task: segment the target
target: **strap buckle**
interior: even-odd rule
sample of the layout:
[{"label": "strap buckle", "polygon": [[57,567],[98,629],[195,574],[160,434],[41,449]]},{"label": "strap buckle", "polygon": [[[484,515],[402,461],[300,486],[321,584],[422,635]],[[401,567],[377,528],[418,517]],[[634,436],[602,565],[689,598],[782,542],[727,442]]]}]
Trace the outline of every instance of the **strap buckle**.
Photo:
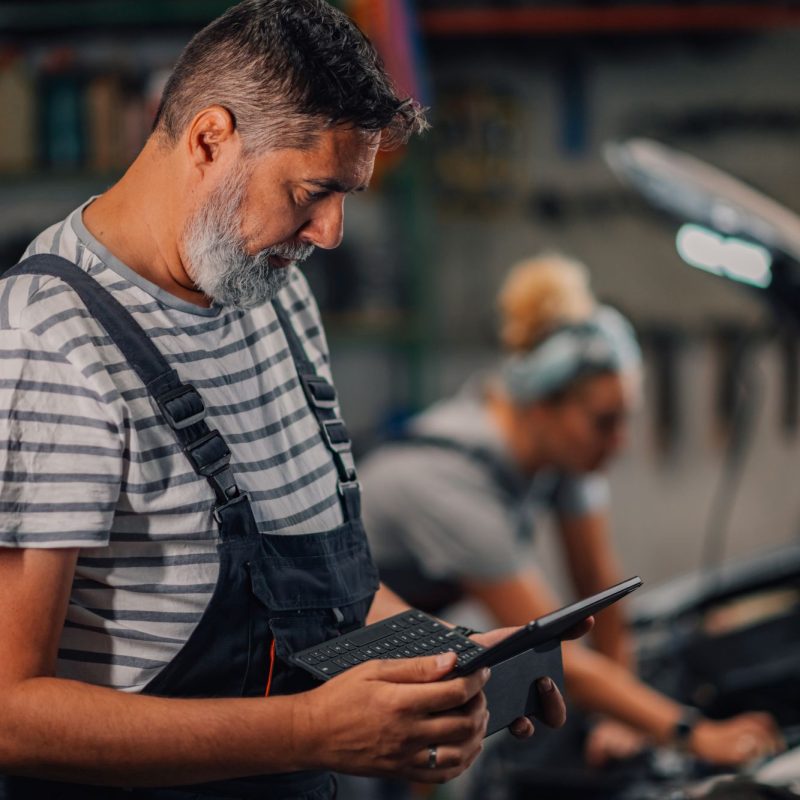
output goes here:
[{"label": "strap buckle", "polygon": [[222,512],[234,505],[243,502],[249,502],[249,492],[244,491],[222,504],[213,508],[213,514],[214,518],[218,524],[222,524]]},{"label": "strap buckle", "polygon": [[328,446],[333,452],[340,453],[348,451],[351,446],[349,435],[345,424],[342,419],[337,419],[322,421],[321,428],[326,442]]},{"label": "strap buckle", "polygon": [[[212,476],[229,465],[231,453],[220,433],[216,430],[212,430],[201,438],[185,447],[184,451],[195,467],[196,471],[205,477]],[[215,459],[209,462],[207,458]]]},{"label": "strap buckle", "polygon": [[322,377],[315,375],[308,375],[304,374],[299,376],[302,383],[308,400],[317,408],[322,409],[332,409],[336,406],[337,398],[336,391],[332,384]]},{"label": "strap buckle", "polygon": [[360,517],[361,509],[361,500],[360,483],[355,477],[354,471],[350,471],[354,478],[350,480],[338,482],[337,487],[338,492],[341,498],[346,518],[352,520]]},{"label": "strap buckle", "polygon": [[361,487],[360,481],[357,479],[353,479],[348,481],[339,481],[337,485],[337,490],[342,497],[345,497],[348,491],[356,490],[360,493]]},{"label": "strap buckle", "polygon": [[162,413],[166,418],[168,423],[173,429],[182,430],[206,418],[206,409],[202,398],[192,384],[184,384],[156,398],[157,403]]}]

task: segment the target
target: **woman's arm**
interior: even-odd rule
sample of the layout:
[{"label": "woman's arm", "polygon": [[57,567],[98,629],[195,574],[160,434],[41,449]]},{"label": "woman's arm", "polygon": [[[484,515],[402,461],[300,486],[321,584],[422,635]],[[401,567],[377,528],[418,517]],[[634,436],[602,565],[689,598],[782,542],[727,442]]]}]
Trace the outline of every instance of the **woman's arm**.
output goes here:
[{"label": "woman's arm", "polygon": [[[587,649],[574,641],[563,644],[565,680],[570,696],[586,710],[604,713],[630,725],[660,743],[668,743],[673,737],[676,725],[685,712],[681,705],[643,683],[631,672],[602,654]],[[757,756],[773,752],[783,746],[774,722],[768,714],[744,714],[722,721],[702,720],[697,724],[688,744],[696,755],[713,763],[726,764],[743,763]],[[471,580],[463,582],[469,594],[483,603],[501,625],[518,625],[553,610],[559,606],[549,589],[536,577],[520,573],[501,580],[491,582]]]},{"label": "woman's arm", "polygon": [[[619,567],[610,541],[607,516],[603,511],[579,516],[559,515],[558,523],[565,555],[576,592],[581,597],[591,595],[621,580]],[[597,615],[595,627],[592,633],[594,643],[597,650],[628,669],[633,669],[633,650],[624,615],[624,604],[615,603]]]},{"label": "woman's arm", "polygon": [[[565,678],[570,695],[586,710],[607,713],[652,735],[657,739],[664,739],[681,714],[681,707],[667,698],[663,698],[641,683],[625,669],[609,660],[606,656],[590,651],[578,644],[572,643],[563,648]],[[534,573],[520,574],[496,582],[471,581],[465,583],[468,592],[485,605],[501,625],[519,625],[554,610],[561,605],[545,584]]]}]

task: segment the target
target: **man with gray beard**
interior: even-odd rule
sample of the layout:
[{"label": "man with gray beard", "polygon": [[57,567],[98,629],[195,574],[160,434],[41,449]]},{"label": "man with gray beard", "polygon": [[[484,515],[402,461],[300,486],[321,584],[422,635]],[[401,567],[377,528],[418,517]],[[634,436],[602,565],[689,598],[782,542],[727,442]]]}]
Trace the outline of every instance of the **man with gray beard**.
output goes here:
[{"label": "man with gray beard", "polygon": [[246,243],[242,237],[240,217],[250,176],[241,164],[225,177],[203,205],[189,220],[185,229],[183,240],[187,261],[191,264],[194,283],[207,296],[221,305],[243,308],[254,308],[268,302],[288,283],[289,270],[270,256],[298,264],[313,254],[314,244],[308,243],[271,245],[252,255],[247,252]]},{"label": "man with gray beard", "polygon": [[[462,773],[478,755],[486,726],[485,671],[445,682],[456,655],[363,663],[318,686],[290,665],[290,654],[407,608],[379,584],[360,520],[359,490],[345,427],[339,416],[318,309],[296,264],[318,247],[335,248],[341,241],[345,198],[367,188],[378,148],[395,146],[426,127],[418,104],[397,96],[368,41],[346,17],[321,0],[245,0],[200,32],[181,55],[166,88],[151,137],[120,181],[38,236],[0,285],[0,770],[0,797],[18,798],[302,798],[316,800],[334,797],[333,771],[441,783]],[[540,686],[544,721],[561,724],[565,705],[551,680]],[[511,727],[522,738],[534,731],[524,717]],[[485,645],[508,634],[484,634]]]}]

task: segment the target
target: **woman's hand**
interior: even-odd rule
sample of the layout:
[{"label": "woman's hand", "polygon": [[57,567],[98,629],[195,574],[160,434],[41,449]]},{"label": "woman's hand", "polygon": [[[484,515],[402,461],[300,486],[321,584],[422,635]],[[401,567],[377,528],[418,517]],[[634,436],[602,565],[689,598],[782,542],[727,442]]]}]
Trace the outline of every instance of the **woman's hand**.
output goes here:
[{"label": "woman's hand", "polygon": [[650,741],[646,735],[626,724],[610,718],[605,718],[596,723],[587,736],[584,749],[584,757],[588,765],[597,768],[603,767],[611,761],[628,759],[636,755],[649,745]]},{"label": "woman's hand", "polygon": [[713,764],[731,766],[738,765],[773,755],[785,749],[785,744],[774,720],[771,715],[761,712],[749,712],[724,720],[713,720],[703,719],[694,726],[688,741],[689,750],[697,757]]}]

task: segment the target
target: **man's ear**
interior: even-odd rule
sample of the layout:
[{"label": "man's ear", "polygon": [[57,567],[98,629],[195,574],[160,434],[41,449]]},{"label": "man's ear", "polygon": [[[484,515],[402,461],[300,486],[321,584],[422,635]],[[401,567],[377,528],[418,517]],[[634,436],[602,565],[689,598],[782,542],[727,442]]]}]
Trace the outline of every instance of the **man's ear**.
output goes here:
[{"label": "man's ear", "polygon": [[218,105],[214,105],[207,108],[197,114],[189,125],[186,140],[186,147],[193,166],[204,174],[215,165],[239,154],[240,139],[233,116],[228,109]]}]

